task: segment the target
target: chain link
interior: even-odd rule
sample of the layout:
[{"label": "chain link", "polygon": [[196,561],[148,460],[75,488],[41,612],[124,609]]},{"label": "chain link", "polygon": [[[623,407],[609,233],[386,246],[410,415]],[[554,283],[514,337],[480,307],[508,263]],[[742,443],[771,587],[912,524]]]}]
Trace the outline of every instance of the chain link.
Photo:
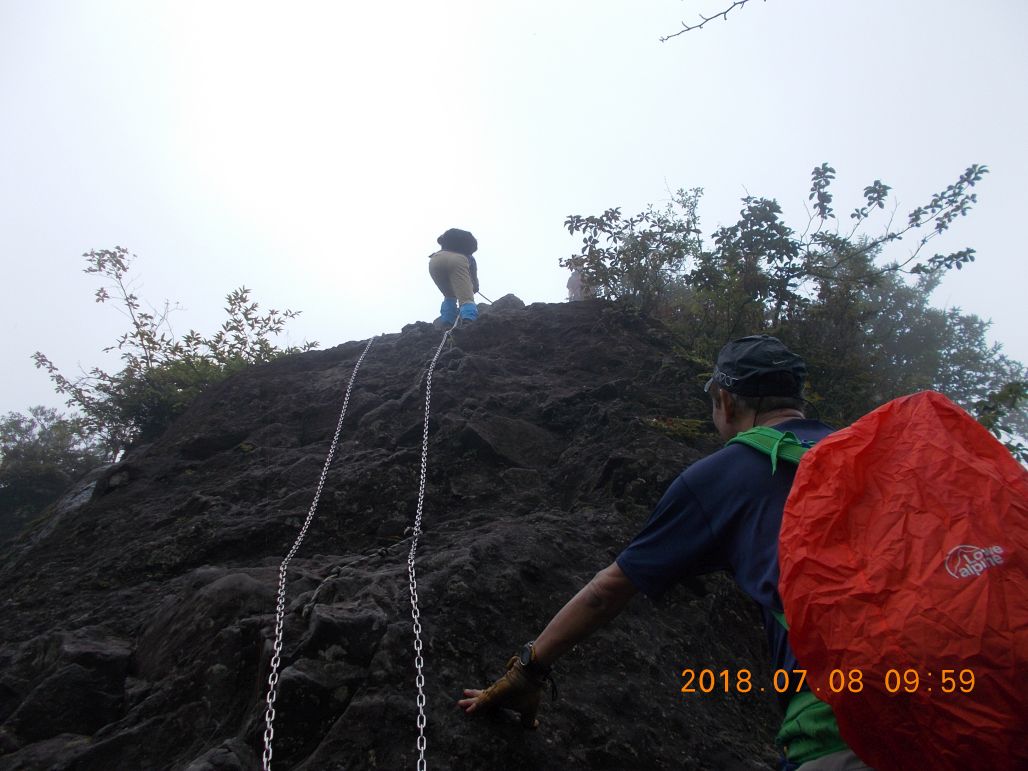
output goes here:
[{"label": "chain link", "polygon": [[427,771],[427,763],[425,757],[427,742],[425,735],[427,720],[425,709],[424,679],[422,649],[420,614],[418,600],[415,561],[418,542],[422,531],[422,522],[427,471],[429,424],[432,379],[435,367],[445,344],[460,321],[459,316],[453,326],[445,332],[427,371],[419,492],[411,546],[408,558],[408,570],[414,640],[418,715],[417,720],[418,735],[417,742],[419,757],[417,764],[417,771]]},{"label": "chain link", "polygon": [[270,771],[272,755],[272,743],[274,735],[273,724],[276,713],[274,707],[277,696],[277,689],[283,644],[283,632],[285,613],[287,567],[298,550],[313,520],[326,479],[328,471],[335,455],[352,390],[358,371],[375,338],[370,338],[356,363],[346,390],[343,404],[329,451],[320,476],[312,504],[298,536],[280,566],[276,612],[274,651],[271,661],[271,672],[268,679],[267,706],[265,718],[266,726],[264,737],[263,771]]}]

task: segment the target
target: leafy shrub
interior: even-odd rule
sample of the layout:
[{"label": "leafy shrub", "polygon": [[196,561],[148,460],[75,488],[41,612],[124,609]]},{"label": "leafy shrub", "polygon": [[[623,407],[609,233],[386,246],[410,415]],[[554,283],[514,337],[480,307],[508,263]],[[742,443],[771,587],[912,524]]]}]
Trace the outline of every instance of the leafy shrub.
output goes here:
[{"label": "leafy shrub", "polygon": [[[951,184],[900,220],[884,212],[891,188],[877,179],[863,189],[863,203],[850,213],[845,227],[837,221],[831,187],[836,171],[826,163],[813,169],[809,197],[813,209],[801,229],[785,224],[779,204],[773,199],[746,196],[737,223],[716,230],[709,248],[700,239],[698,204],[703,190],[678,191],[668,206],[625,218],[616,207],[598,216],[569,215],[564,224],[571,234],[583,234],[581,251],[559,261],[564,267],[577,268],[595,295],[637,306],[667,321],[695,356],[711,362],[725,340],[762,332],[777,335],[803,355],[811,370],[807,395],[823,419],[841,426],[897,395],[927,388],[940,390],[973,414],[1024,461],[1028,454],[1018,437],[1028,435],[1025,395],[1028,374],[1024,366],[984,340],[989,323],[955,309],[935,309],[928,300],[943,273],[975,261],[973,248],[926,256],[925,248],[978,202],[974,189],[989,169],[973,164]],[[906,254],[886,262],[883,257],[903,241],[912,244]],[[884,227],[868,234],[877,213],[883,211]]]},{"label": "leafy shrub", "polygon": [[263,314],[245,286],[231,292],[226,296],[228,318],[212,336],[204,336],[193,330],[177,340],[167,320],[175,308],[165,301],[162,311],[146,310],[132,288],[127,275],[134,257],[119,245],[112,250],[92,251],[84,255],[88,264],[84,272],[100,276],[105,282],[94,292],[98,304],[114,299],[130,322],[129,329],[104,351],[119,350],[124,367],[113,375],[96,366],[81,378],[68,378],[41,351],[34,354],[37,367],[46,369],[58,393],[68,395],[68,405],[80,411],[83,429],[112,455],[116,455],[133,443],[155,439],[199,393],[245,367],[266,362],[283,355],[312,349],[318,343],[310,342],[298,347],[277,348],[271,339],[283,330],[286,322],[299,315],[299,311],[270,309]]},{"label": "leafy shrub", "polygon": [[0,420],[0,539],[12,536],[26,520],[59,496],[73,481],[94,468],[110,461],[111,457],[88,431],[82,420],[68,417],[51,408],[38,406],[29,408],[28,414],[10,412]]}]

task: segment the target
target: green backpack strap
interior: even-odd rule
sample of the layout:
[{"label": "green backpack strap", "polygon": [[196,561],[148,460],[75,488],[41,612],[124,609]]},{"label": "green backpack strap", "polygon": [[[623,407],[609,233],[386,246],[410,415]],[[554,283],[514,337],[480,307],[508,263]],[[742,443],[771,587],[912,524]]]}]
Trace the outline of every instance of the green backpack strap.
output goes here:
[{"label": "green backpack strap", "polygon": [[[807,688],[790,698],[782,725],[775,741],[784,751],[789,760],[802,763],[830,753],[849,748],[841,737],[832,708]],[[805,453],[813,446],[813,442],[802,442],[791,432],[782,432],[773,428],[761,426],[742,432],[728,442],[747,445],[771,457],[772,475],[777,469],[777,459],[782,458],[797,465]],[[790,630],[784,612],[772,609],[771,613],[783,629]]]},{"label": "green backpack strap", "polygon": [[791,432],[782,432],[770,427],[759,426],[740,433],[730,440],[727,444],[737,443],[746,445],[758,450],[770,456],[773,475],[776,471],[778,458],[782,458],[794,464],[798,464],[803,455],[811,448],[812,444],[802,442]]},{"label": "green backpack strap", "polygon": [[[792,432],[782,432],[770,427],[759,426],[740,433],[730,440],[727,444],[737,443],[746,445],[770,456],[773,474],[777,471],[777,458],[782,458],[797,465],[805,453],[812,447],[812,443],[800,441]],[[789,627],[783,612],[772,610],[772,614],[787,631]]]}]

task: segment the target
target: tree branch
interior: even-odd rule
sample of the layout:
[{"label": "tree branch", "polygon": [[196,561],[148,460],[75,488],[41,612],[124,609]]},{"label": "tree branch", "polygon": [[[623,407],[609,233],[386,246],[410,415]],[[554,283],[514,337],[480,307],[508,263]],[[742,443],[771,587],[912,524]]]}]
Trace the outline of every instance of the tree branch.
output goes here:
[{"label": "tree branch", "polygon": [[715,19],[720,18],[727,20],[728,13],[737,7],[741,7],[747,4],[751,0],[735,0],[730,6],[721,12],[710,17],[706,17],[699,13],[699,15],[703,21],[695,25],[688,25],[684,22],[682,22],[683,29],[675,33],[659,38],[660,42],[665,42],[684,33],[689,31],[703,28],[709,22]]}]

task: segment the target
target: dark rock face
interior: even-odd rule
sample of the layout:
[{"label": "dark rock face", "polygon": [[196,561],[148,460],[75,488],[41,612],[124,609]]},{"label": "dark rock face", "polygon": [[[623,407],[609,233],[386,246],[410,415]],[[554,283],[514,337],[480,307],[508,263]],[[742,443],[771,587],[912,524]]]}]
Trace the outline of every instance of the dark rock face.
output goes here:
[{"label": "dark rock face", "polygon": [[[662,418],[706,419],[710,411],[701,389],[703,366],[675,354],[676,343],[661,325],[600,301],[526,307],[505,297],[444,346],[433,378],[426,494],[416,565],[425,668],[427,766],[454,769],[716,769],[772,767],[778,710],[770,693],[681,693],[681,669],[753,670],[754,684],[771,683],[756,611],[722,575],[693,580],[656,606],[642,596],[617,620],[560,661],[556,670],[561,697],[545,701],[539,730],[525,732],[510,714],[466,719],[454,705],[463,687],[483,687],[502,673],[505,660],[628,542],[679,470],[717,447],[711,431],[686,440],[658,429]],[[312,502],[353,366],[365,345],[357,342],[287,358],[239,375],[207,393],[158,441],[135,451],[96,480],[90,500],[63,504],[58,521],[43,522],[3,556],[0,626],[0,769],[251,769],[260,765],[279,564],[293,543]],[[274,768],[307,770],[417,767],[414,651],[407,562],[418,492],[426,369],[444,333],[420,322],[374,342],[357,376],[339,443],[307,538],[289,567],[281,673],[274,728]]]}]

